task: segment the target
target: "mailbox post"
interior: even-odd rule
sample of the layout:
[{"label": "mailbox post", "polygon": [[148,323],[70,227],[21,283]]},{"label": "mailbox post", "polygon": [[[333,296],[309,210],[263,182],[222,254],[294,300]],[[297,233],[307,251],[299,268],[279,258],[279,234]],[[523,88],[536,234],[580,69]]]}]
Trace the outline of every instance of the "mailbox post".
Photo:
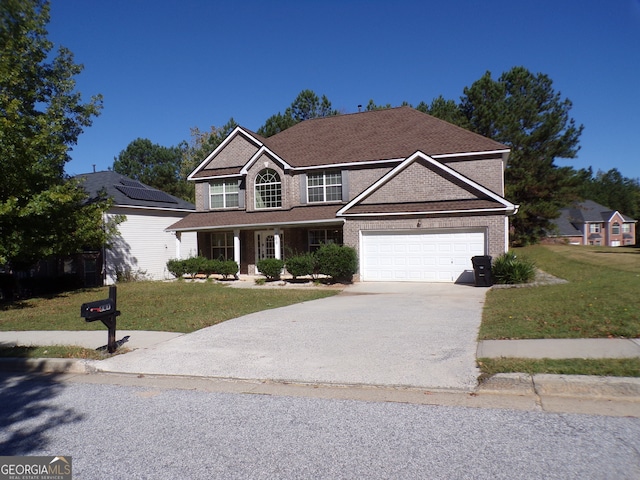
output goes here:
[{"label": "mailbox post", "polygon": [[93,302],[84,303],[81,307],[81,316],[87,322],[91,322],[99,320],[108,328],[108,340],[107,347],[109,353],[114,353],[117,347],[116,339],[116,319],[120,314],[116,307],[117,293],[116,286],[109,286],[109,298]]}]

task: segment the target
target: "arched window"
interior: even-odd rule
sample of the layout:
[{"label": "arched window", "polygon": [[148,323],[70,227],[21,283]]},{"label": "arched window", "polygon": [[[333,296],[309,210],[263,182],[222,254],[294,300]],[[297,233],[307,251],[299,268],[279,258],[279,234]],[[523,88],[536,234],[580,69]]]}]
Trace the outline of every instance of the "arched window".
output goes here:
[{"label": "arched window", "polygon": [[620,233],[620,225],[618,222],[614,222],[612,226],[612,234],[615,235],[619,235]]},{"label": "arched window", "polygon": [[282,194],[282,190],[280,178],[276,171],[267,168],[259,172],[255,181],[255,209],[277,208],[282,206],[282,202],[281,198]]}]

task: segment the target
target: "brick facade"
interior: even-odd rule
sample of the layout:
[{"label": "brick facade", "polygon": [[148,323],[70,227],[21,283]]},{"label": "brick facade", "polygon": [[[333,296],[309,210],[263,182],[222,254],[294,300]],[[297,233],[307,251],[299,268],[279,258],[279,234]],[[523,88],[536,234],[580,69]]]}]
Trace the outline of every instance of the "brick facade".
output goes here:
[{"label": "brick facade", "polygon": [[[205,165],[189,176],[195,183],[196,214],[193,219],[176,225],[176,230],[198,229],[199,254],[211,255],[210,232],[235,231],[240,241],[240,273],[251,274],[256,273],[256,232],[264,230],[280,236],[284,256],[309,251],[309,230],[342,229],[343,244],[354,247],[360,253],[361,231],[438,233],[443,232],[483,232],[487,255],[498,256],[507,250],[507,216],[515,211],[515,207],[502,197],[504,191],[503,168],[507,150],[505,146],[450,125],[427,115],[406,108],[304,122],[266,140],[240,128],[233,131],[232,138],[216,150]],[[311,173],[342,171],[343,199],[336,202],[306,202],[306,179]],[[208,186],[212,178],[242,180],[240,194],[245,196],[239,207],[209,211]],[[255,179],[266,167],[279,174],[281,185],[281,208],[255,209]],[[380,183],[366,198],[361,195],[399,166],[397,174]],[[292,134],[297,130],[303,131],[301,139]],[[370,129],[369,119],[374,122],[378,127]],[[359,213],[351,203],[361,207]],[[461,212],[446,215],[441,212]]]}]

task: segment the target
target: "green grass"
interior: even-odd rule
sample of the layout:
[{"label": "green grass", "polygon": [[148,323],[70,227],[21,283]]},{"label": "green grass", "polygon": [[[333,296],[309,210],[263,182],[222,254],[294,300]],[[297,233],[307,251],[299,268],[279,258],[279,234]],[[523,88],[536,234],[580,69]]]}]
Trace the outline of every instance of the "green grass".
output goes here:
[{"label": "green grass", "polygon": [[[119,285],[117,291],[117,306],[121,313],[117,320],[117,330],[149,330],[187,333],[234,318],[251,313],[335,295],[338,290],[322,288],[282,289],[234,288],[211,282],[182,282],[132,282]],[[104,325],[100,321],[87,323],[80,316],[80,307],[82,303],[108,298],[108,287],[59,294],[48,298],[35,298],[11,304],[0,305],[0,331],[51,330],[105,330]]]},{"label": "green grass", "polygon": [[618,359],[540,359],[504,358],[497,359],[487,358],[479,358],[477,364],[484,375],[493,375],[499,373],[506,373],[515,372],[533,374],[545,373],[550,374],[581,375],[640,377],[640,358]]},{"label": "green grass", "polygon": [[0,358],[63,358],[86,359],[102,359],[112,355],[94,349],[90,349],[74,346],[15,346],[11,347],[0,347]]},{"label": "green grass", "polygon": [[620,247],[616,248],[556,245],[550,246],[538,245],[514,250],[519,255],[523,255],[534,261],[537,267],[552,275],[569,281],[565,284],[521,288],[493,289],[487,293],[479,339],[568,338],[624,337],[631,338],[640,337],[640,248]]}]

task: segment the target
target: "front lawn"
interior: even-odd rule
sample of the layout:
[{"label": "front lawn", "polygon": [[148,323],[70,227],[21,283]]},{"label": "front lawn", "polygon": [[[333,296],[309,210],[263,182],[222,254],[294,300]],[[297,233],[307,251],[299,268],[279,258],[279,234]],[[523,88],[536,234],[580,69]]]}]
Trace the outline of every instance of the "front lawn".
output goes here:
[{"label": "front lawn", "polygon": [[[335,295],[339,290],[322,288],[235,288],[212,282],[175,281],[171,282],[135,282],[119,284],[117,290],[117,306],[121,313],[117,320],[117,330],[149,330],[187,333],[234,318],[255,312]],[[87,323],[80,316],[80,307],[82,303],[108,298],[108,286],[57,295],[49,298],[35,298],[19,302],[0,305],[0,331],[47,330],[102,330],[106,327],[100,321]]]},{"label": "front lawn", "polygon": [[538,245],[513,250],[518,255],[522,255],[534,261],[537,267],[550,274],[568,280],[566,284],[550,285],[521,288],[493,289],[487,293],[479,339],[591,338],[604,337],[618,337],[635,338],[640,336],[640,248],[620,247],[616,248],[558,245]]}]

